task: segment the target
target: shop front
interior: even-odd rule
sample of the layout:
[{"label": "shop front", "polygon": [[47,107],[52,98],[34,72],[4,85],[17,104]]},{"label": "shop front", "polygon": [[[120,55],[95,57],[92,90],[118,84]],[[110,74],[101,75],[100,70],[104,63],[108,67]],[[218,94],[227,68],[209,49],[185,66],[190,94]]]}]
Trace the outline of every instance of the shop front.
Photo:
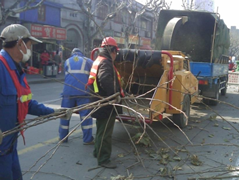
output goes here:
[{"label": "shop front", "polygon": [[141,37],[140,40],[140,45],[139,49],[146,50],[152,50],[151,44],[151,40],[152,39],[148,38]]},{"label": "shop front", "polygon": [[119,48],[125,48],[125,38],[121,37],[114,37],[114,38],[116,41]]},{"label": "shop front", "polygon": [[[134,35],[129,35],[128,42],[128,48],[132,49],[140,47],[139,46],[139,37]],[[114,36],[113,38],[115,39],[119,48],[126,48],[125,46],[126,42],[126,38],[124,37],[118,37]],[[102,39],[95,39],[93,44],[95,48],[96,47],[100,47],[100,45],[102,41]]]},{"label": "shop front", "polygon": [[36,24],[24,24],[29,30],[32,36],[36,37],[37,38],[42,41],[44,42],[42,43],[34,44],[32,47],[32,57],[30,61],[29,60],[29,65],[34,67],[39,69],[41,60],[40,58],[41,54],[42,53],[46,50],[50,57],[50,62],[56,51],[57,49],[62,55],[62,45],[63,43],[67,38],[66,30],[63,28],[56,27],[52,26]]},{"label": "shop front", "polygon": [[129,49],[137,49],[139,46],[139,36],[133,35],[129,35],[128,39],[128,43]]},{"label": "shop front", "polygon": [[[43,41],[43,43],[41,44],[34,44],[32,47],[32,57],[30,61],[28,63],[29,66],[32,66],[36,68],[39,68],[40,64],[40,57],[41,53],[45,50],[49,53],[50,56],[53,56],[53,52],[56,52],[56,50],[61,50],[60,46],[61,46],[63,42],[66,38],[66,31],[61,25],[61,8],[63,8],[63,5],[58,3],[48,1],[44,1],[42,4],[33,9],[24,11],[20,13],[20,15],[19,19],[22,23],[23,25],[27,27],[32,35],[33,36]],[[22,1],[20,4],[21,7],[24,7],[26,5],[27,1]],[[34,2],[33,5],[38,3]]]}]

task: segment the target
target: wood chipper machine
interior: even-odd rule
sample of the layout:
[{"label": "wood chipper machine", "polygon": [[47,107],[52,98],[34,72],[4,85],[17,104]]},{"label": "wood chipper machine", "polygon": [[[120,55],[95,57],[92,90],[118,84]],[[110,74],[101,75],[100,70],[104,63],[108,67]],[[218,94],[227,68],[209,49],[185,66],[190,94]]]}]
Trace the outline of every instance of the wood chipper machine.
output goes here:
[{"label": "wood chipper machine", "polygon": [[[135,97],[134,99],[125,101],[124,105],[133,109],[144,116],[146,123],[151,123],[154,121],[158,121],[163,119],[163,114],[169,114],[173,115],[173,122],[183,129],[188,123],[188,118],[190,115],[190,104],[194,103],[198,94],[198,82],[195,76],[191,73],[189,62],[184,54],[179,51],[165,51],[149,50],[127,49],[120,49],[115,61],[115,65],[119,72],[123,80],[124,87],[127,92]],[[118,119],[127,120],[137,120],[138,114],[126,108],[123,108],[123,112]],[[91,58],[93,59],[95,51],[100,50],[96,48],[92,51]]]}]

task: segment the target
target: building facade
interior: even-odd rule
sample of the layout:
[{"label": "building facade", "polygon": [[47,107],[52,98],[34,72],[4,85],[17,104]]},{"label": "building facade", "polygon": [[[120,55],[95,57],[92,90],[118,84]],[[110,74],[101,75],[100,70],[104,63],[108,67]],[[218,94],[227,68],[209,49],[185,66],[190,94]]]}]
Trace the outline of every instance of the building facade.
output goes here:
[{"label": "building facade", "polygon": [[58,3],[62,5],[61,12],[61,25],[65,30],[66,28],[66,39],[63,43],[64,50],[63,53],[63,58],[66,59],[69,57],[71,52],[73,48],[79,48],[84,52],[85,37],[87,34],[85,31],[85,21],[87,17],[85,14],[80,11],[80,7],[79,6],[76,2],[75,0],[68,0],[70,1],[62,0],[51,0],[51,2],[53,2]]},{"label": "building facade", "polygon": [[[66,33],[66,29],[62,28],[61,25],[61,8],[63,7],[61,4],[47,1],[44,1],[38,8],[25,11],[21,13],[20,14],[20,18],[19,16],[20,23],[27,27],[32,35],[33,36],[43,41],[43,43],[34,45],[32,51],[33,52],[31,62],[30,60],[30,65],[39,68],[40,64],[40,54],[45,50],[50,54],[51,60],[54,54],[61,46],[66,39],[67,35]],[[23,4],[22,2],[21,6],[25,6],[24,2]]]},{"label": "building facade", "polygon": [[[35,9],[28,10],[8,18],[6,23],[1,28],[3,29],[6,25],[14,23],[20,23],[27,27],[33,36],[40,39],[45,43],[34,45],[33,48],[33,55],[29,65],[36,67],[39,67],[40,59],[40,54],[46,49],[50,54],[58,50],[62,51],[63,57],[64,60],[68,58],[73,48],[80,48],[88,57],[90,51],[95,47],[99,47],[103,37],[110,36],[114,37],[121,48],[135,48],[150,49],[152,46],[152,39],[155,38],[155,34],[157,22],[155,20],[153,13],[147,10],[135,20],[135,16],[143,7],[143,5],[133,0],[133,4],[130,9],[125,7],[113,17],[109,19],[103,28],[99,28],[102,24],[107,15],[114,12],[118,6],[115,1],[107,0],[102,0],[100,6],[98,0],[91,0],[91,13],[93,17],[93,22],[88,15],[84,13],[76,2],[76,0],[48,0],[43,2],[40,6]],[[5,8],[10,7],[15,1],[13,0],[0,0]],[[26,1],[23,1],[20,5],[21,8],[25,5]],[[37,0],[35,4],[40,1]],[[121,0],[127,2],[129,1],[123,0]]]},{"label": "building facade", "polygon": [[50,0],[53,2],[57,2],[63,5],[61,16],[61,24],[67,31],[67,39],[64,45],[68,52],[63,53],[67,56],[69,53],[69,50],[76,46],[82,50],[85,54],[89,54],[88,50],[86,49],[87,45],[91,44],[90,49],[91,50],[95,47],[99,47],[102,40],[105,36],[111,36],[115,38],[120,48],[124,48],[128,47],[129,48],[150,47],[152,38],[155,37],[155,26],[153,13],[146,10],[146,12],[136,20],[134,24],[132,24],[136,12],[143,8],[143,5],[135,1],[131,9],[130,10],[125,8],[123,9],[112,18],[108,20],[104,27],[98,29],[102,24],[107,15],[114,12],[116,10],[117,6],[114,1],[108,0],[103,0],[100,5],[98,0],[91,0],[91,9],[89,13],[92,14],[93,20],[89,19],[87,15],[83,13],[81,9],[75,0],[71,0],[67,1],[63,0]]}]

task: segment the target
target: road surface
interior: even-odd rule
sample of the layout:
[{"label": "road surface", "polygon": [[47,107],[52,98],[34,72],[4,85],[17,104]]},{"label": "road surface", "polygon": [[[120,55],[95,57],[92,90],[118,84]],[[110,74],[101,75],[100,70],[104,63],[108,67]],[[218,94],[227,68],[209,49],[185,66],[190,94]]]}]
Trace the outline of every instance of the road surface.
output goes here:
[{"label": "road surface", "polygon": [[[79,180],[102,179],[109,179],[117,177],[128,177],[128,180],[138,179],[149,180],[167,179],[188,180],[204,178],[213,179],[212,177],[227,177],[235,180],[239,178],[237,170],[239,163],[238,155],[239,151],[238,143],[239,139],[239,110],[221,103],[211,110],[200,104],[196,104],[191,107],[191,117],[189,122],[189,126],[182,130],[176,129],[166,118],[163,122],[156,122],[151,125],[152,131],[149,127],[147,131],[149,138],[144,138],[144,140],[152,139],[151,146],[138,145],[134,146],[131,142],[129,136],[132,137],[143,130],[137,125],[127,124],[123,124],[117,121],[115,127],[113,137],[113,148],[112,159],[118,163],[118,168],[113,170],[102,168],[97,168],[97,160],[92,156],[93,146],[89,146],[83,145],[81,129],[77,129],[75,133],[69,137],[69,142],[63,144],[54,152],[55,148],[48,153],[48,151],[56,146],[58,141],[58,133],[59,119],[48,122],[38,126],[27,129],[25,133],[26,141],[25,147],[20,136],[18,142],[18,149],[20,161],[25,180],[29,179],[46,180]],[[33,98],[50,106],[55,108],[59,108],[61,103],[60,96],[63,86],[59,83],[46,83],[42,84],[32,84],[31,89],[34,95]],[[225,97],[221,97],[222,101],[230,103],[239,108],[239,94],[237,88],[232,86],[228,89],[228,93]],[[70,126],[72,128],[79,123],[79,116],[73,115]],[[226,121],[222,120],[216,113],[224,117]],[[34,116],[27,116],[28,120]],[[93,134],[95,136],[95,127]],[[34,174],[39,169],[38,173]]]}]

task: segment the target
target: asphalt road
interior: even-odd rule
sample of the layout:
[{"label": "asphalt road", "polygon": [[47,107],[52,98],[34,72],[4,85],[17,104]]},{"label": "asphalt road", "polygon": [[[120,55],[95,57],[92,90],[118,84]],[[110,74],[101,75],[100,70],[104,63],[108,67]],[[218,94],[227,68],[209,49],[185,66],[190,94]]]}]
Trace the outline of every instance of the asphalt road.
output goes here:
[{"label": "asphalt road", "polygon": [[[202,179],[218,179],[224,177],[224,179],[239,179],[238,173],[239,160],[238,156],[239,152],[238,144],[239,138],[239,110],[221,103],[212,110],[200,104],[196,104],[191,107],[191,116],[189,126],[181,131],[175,127],[165,118],[163,122],[155,122],[147,130],[148,138],[144,138],[145,143],[150,142],[150,146],[138,145],[134,146],[131,142],[129,136],[132,137],[143,130],[137,125],[116,123],[113,136],[113,150],[112,159],[118,163],[118,168],[113,170],[102,168],[97,168],[97,160],[92,156],[93,146],[89,146],[83,145],[81,129],[79,129],[69,138],[69,142],[63,144],[56,150],[55,148],[58,141],[58,133],[59,119],[55,120],[27,129],[25,133],[26,141],[25,147],[20,136],[18,142],[18,149],[20,161],[25,180],[31,179],[44,180],[79,180],[120,178],[128,177],[128,180],[139,179],[148,180],[171,179],[183,180]],[[33,98],[50,106],[56,108],[61,106],[60,94],[62,90],[62,84],[56,83],[46,83],[42,84],[32,84],[31,89],[34,95]],[[227,97],[221,97],[222,101],[230,103],[239,108],[239,94],[236,87],[229,87]],[[71,122],[71,129],[79,123],[79,116],[73,115]],[[34,116],[27,116],[28,120]],[[220,115],[226,120],[222,120],[219,116]],[[216,113],[220,114],[216,117],[215,117]]]}]

